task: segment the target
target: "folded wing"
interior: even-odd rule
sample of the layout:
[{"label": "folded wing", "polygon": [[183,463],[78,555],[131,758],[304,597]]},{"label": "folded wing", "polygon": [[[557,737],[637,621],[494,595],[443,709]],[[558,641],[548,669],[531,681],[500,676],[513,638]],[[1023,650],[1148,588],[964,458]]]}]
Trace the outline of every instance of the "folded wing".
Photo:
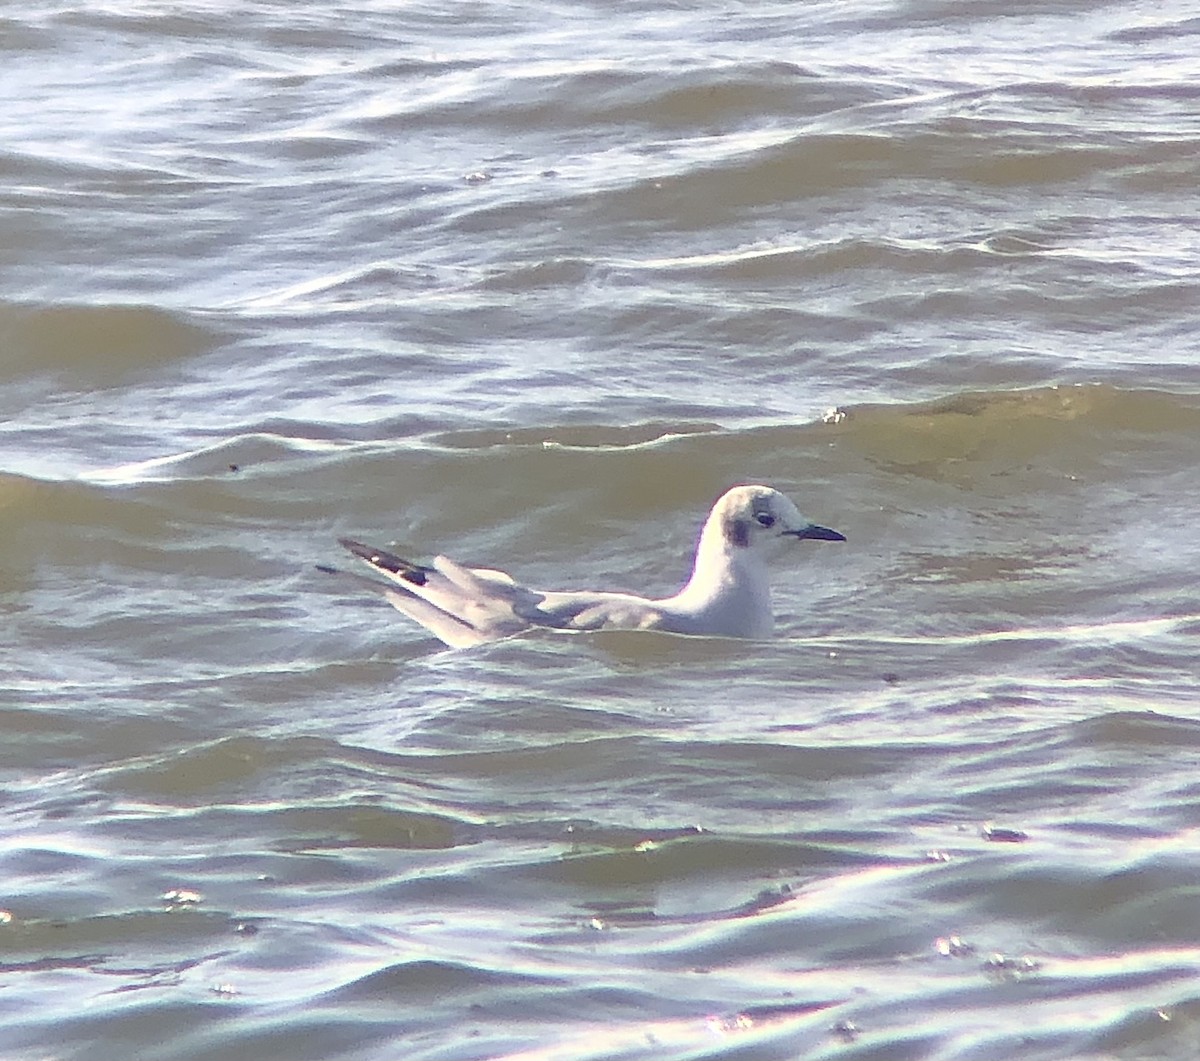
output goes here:
[{"label": "folded wing", "polygon": [[631,595],[615,593],[543,593],[521,585],[502,571],[466,567],[444,556],[435,557],[430,566],[416,564],[386,550],[349,539],[340,539],[341,545],[389,581],[385,584],[359,576],[350,576],[380,593],[394,606],[452,647],[466,647],[508,637],[534,627],[582,631],[608,628],[647,629],[663,627],[663,614],[653,602]]},{"label": "folded wing", "polygon": [[365,580],[399,610],[424,626],[446,643],[455,647],[465,647],[503,638],[521,632],[533,624],[518,614],[518,609],[533,610],[541,596],[520,585],[504,572],[485,569],[469,569],[445,557],[436,557],[430,566],[415,564],[386,550],[349,539],[339,539],[345,548],[389,581],[388,585]]}]

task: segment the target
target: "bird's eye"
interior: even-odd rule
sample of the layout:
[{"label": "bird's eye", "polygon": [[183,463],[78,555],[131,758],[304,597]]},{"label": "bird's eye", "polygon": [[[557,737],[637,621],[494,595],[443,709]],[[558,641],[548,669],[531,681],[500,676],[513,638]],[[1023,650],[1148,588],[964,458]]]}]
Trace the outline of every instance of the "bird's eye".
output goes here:
[{"label": "bird's eye", "polygon": [[775,517],[768,513],[759,513],[754,516],[761,527],[770,527],[774,525],[775,521]]}]

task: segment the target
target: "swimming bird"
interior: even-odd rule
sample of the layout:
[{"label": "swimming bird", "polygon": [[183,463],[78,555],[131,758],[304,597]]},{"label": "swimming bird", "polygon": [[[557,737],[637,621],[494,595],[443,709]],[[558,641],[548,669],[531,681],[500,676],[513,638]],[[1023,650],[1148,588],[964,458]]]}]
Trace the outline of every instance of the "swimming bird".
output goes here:
[{"label": "swimming bird", "polygon": [[[383,595],[391,604],[452,647],[465,647],[497,640],[537,628],[573,631],[612,629],[656,630],[678,634],[762,639],[770,635],[774,626],[767,565],[771,545],[787,539],[846,540],[841,533],[808,521],[784,494],[764,485],[739,485],[727,491],[715,503],[702,528],[690,578],[675,595],[659,599],[612,591],[542,591],[523,586],[503,571],[466,567],[445,556],[436,556],[428,566],[410,562],[386,550],[343,537],[339,543],[389,582],[356,575],[349,576]],[[331,567],[318,565],[325,573],[348,574]]]}]

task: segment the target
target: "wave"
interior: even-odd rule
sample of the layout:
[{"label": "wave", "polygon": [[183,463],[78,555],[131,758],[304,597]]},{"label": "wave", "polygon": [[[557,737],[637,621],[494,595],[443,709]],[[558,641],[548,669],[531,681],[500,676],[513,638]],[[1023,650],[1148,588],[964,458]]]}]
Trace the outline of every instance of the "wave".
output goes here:
[{"label": "wave", "polygon": [[[859,455],[897,470],[921,471],[978,461],[1055,458],[1072,451],[1086,456],[1094,463],[1140,451],[1190,445],[1200,430],[1200,394],[1122,387],[1110,384],[1072,384],[1019,389],[971,390],[920,402],[840,404],[809,420],[729,428],[708,420],[560,423],[428,431],[414,436],[408,418],[342,428],[325,422],[263,420],[195,448],[79,473],[75,481],[101,485],[226,480],[251,472],[261,478],[331,468],[344,477],[348,463],[370,479],[372,464],[394,476],[440,461],[509,462],[531,453],[628,454],[649,450],[666,455],[747,462],[746,475],[769,454],[813,452],[812,459],[837,465],[839,455]],[[0,477],[0,512],[45,497],[34,484],[73,481],[43,473],[24,472]],[[612,472],[637,479],[636,465]]]},{"label": "wave", "polygon": [[1065,445],[1083,446],[1095,457],[1108,451],[1123,452],[1140,436],[1148,445],[1193,439],[1200,428],[1200,395],[1143,389],[1129,389],[1107,384],[1073,384],[1015,390],[967,391],[928,401],[895,405],[875,404],[830,408],[822,421],[838,437],[888,456],[891,461],[995,459],[1004,456],[1060,453]]},{"label": "wave", "polygon": [[67,387],[107,388],[122,385],[137,377],[212,349],[224,341],[224,330],[199,316],[138,304],[79,305],[61,304],[53,305],[0,303],[0,340],[5,348],[4,368],[0,370],[0,382],[21,382],[33,375],[57,376]]}]

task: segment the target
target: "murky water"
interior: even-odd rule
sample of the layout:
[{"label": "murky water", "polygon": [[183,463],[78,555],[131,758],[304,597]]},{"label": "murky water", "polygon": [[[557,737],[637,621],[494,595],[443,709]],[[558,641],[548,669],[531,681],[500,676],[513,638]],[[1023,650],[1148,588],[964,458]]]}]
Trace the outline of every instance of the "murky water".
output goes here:
[{"label": "murky water", "polygon": [[[645,3],[596,6],[175,4],[32,5],[0,19],[0,602],[8,634],[0,643],[0,1054],[15,1061],[713,1058],[1194,1059],[1200,1042],[1196,660],[1200,513],[1199,186],[1200,22],[1192,5],[807,4],[702,9]],[[671,592],[686,575],[699,520],[726,486],[768,481],[849,541],[800,544],[777,574],[778,637],[766,644],[634,634],[538,636],[453,653],[382,604],[319,576],[341,533],[500,566],[537,585]]]}]

